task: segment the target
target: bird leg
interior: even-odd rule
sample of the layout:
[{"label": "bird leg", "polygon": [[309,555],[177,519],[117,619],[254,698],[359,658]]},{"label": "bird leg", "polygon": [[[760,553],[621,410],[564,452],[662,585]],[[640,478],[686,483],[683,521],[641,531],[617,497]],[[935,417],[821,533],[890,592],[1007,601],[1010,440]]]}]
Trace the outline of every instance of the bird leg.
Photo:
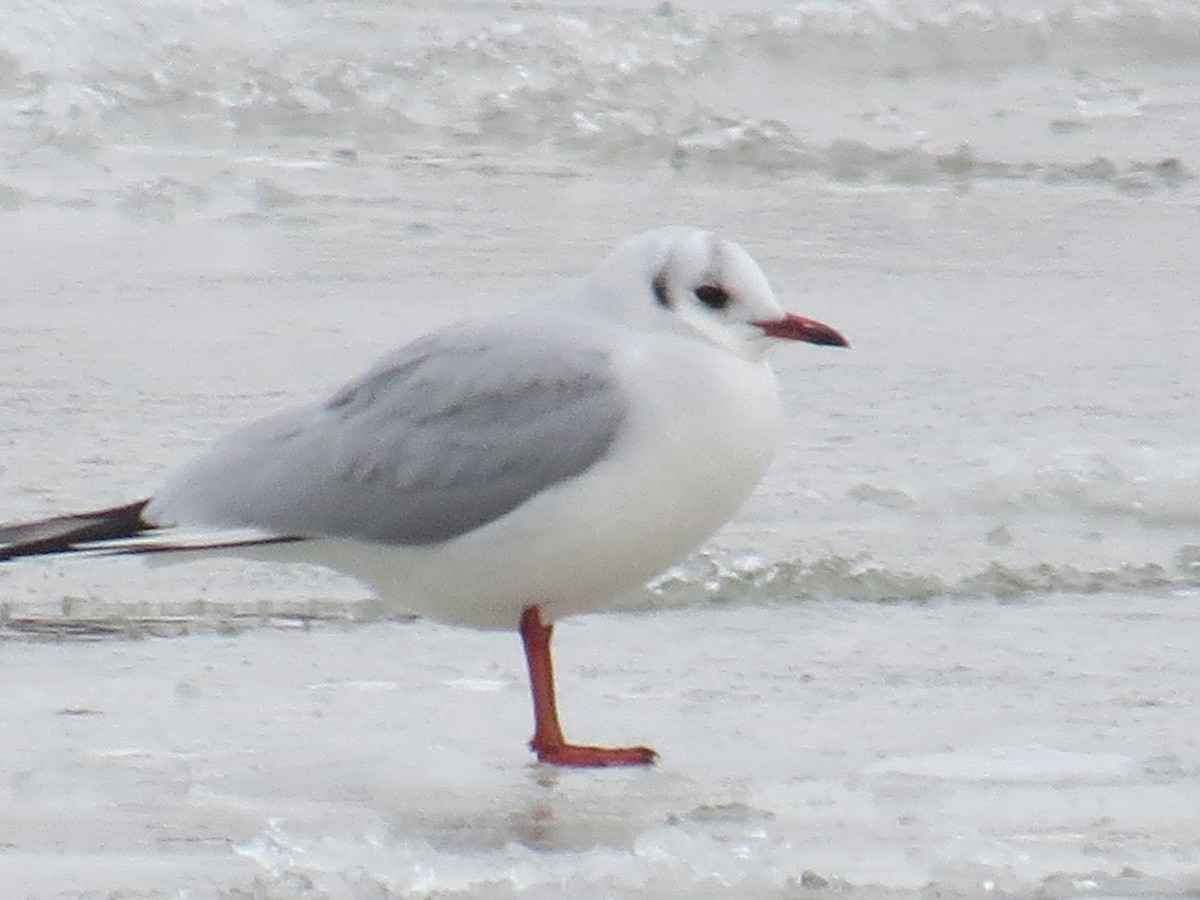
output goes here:
[{"label": "bird leg", "polygon": [[541,762],[560,766],[593,767],[628,765],[645,765],[653,763],[658,754],[646,747],[610,748],[569,744],[565,741],[558,718],[550,648],[553,626],[542,623],[538,606],[530,606],[523,610],[520,621],[520,631],[528,667],[534,707],[535,729],[530,745]]}]

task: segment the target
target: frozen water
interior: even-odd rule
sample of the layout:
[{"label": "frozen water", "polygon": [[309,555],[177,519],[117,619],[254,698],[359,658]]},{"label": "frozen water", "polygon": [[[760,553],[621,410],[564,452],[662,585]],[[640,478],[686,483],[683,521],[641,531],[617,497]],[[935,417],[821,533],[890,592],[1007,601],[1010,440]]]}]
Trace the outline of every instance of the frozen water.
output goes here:
[{"label": "frozen water", "polygon": [[93,896],[84,889],[127,889],[135,896],[328,897],[481,896],[786,896],[804,891],[904,896],[1039,892],[1060,896],[1063,882],[1096,882],[1085,894],[1136,895],[1195,890],[1200,792],[1196,673],[1190,649],[1200,615],[1192,595],[1161,600],[1152,614],[1123,596],[1062,597],[1033,601],[880,605],[840,601],[580,618],[559,629],[566,727],[581,740],[651,741],[663,756],[653,770],[563,771],[535,765],[522,744],[530,726],[519,645],[514,636],[468,632],[426,623],[278,629],[172,639],[7,643],[0,661],[6,692],[0,792],[0,876],[30,897]]}]

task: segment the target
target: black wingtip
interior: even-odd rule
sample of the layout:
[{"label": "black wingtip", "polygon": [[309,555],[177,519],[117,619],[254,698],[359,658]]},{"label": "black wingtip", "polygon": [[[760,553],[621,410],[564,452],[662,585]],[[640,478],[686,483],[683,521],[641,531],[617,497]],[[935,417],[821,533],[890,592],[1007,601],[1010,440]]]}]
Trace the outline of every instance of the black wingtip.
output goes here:
[{"label": "black wingtip", "polygon": [[142,518],[142,513],[149,502],[148,498],[125,505],[99,510],[4,526],[0,526],[0,561],[24,557],[67,553],[88,549],[89,545],[99,542],[129,538],[151,531],[156,527]]}]

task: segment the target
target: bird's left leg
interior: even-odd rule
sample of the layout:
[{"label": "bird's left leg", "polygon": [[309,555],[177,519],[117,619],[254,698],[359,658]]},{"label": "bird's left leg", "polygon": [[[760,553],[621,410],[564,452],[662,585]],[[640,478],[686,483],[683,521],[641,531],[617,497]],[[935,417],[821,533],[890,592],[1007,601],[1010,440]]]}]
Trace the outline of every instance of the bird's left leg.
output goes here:
[{"label": "bird's left leg", "polygon": [[539,607],[531,606],[523,611],[520,621],[520,630],[528,667],[534,707],[535,729],[530,745],[541,762],[563,766],[586,767],[645,765],[653,763],[657,755],[652,749],[645,747],[611,748],[569,744],[565,741],[558,718],[550,647],[553,625],[542,624]]}]

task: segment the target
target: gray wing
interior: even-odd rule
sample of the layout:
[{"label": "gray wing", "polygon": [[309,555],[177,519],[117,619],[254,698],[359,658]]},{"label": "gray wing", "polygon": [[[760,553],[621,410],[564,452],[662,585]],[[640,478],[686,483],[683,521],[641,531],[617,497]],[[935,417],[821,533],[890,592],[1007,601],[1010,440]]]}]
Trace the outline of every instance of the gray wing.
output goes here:
[{"label": "gray wing", "polygon": [[147,510],[151,519],[170,523],[259,528],[286,535],[344,537],[402,545],[433,544],[461,535],[501,517],[548,487],[585,471],[605,455],[626,416],[626,398],[612,377],[606,352],[493,325],[489,330],[464,325],[427,336],[387,357],[364,377],[344,387],[321,406],[275,416],[235,432],[169,482]]}]

